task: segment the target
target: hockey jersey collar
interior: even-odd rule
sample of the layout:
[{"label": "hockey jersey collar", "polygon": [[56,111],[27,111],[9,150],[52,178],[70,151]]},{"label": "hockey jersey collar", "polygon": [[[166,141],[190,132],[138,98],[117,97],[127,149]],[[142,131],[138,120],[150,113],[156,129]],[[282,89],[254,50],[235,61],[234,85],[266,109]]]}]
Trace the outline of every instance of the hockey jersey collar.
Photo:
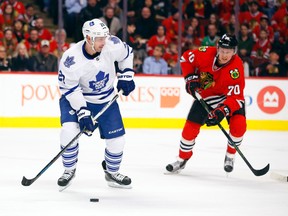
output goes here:
[{"label": "hockey jersey collar", "polygon": [[86,41],[85,41],[82,46],[82,50],[83,54],[87,59],[92,60],[96,58],[96,57],[100,55],[100,52],[96,52],[95,54],[91,55],[85,50]]}]

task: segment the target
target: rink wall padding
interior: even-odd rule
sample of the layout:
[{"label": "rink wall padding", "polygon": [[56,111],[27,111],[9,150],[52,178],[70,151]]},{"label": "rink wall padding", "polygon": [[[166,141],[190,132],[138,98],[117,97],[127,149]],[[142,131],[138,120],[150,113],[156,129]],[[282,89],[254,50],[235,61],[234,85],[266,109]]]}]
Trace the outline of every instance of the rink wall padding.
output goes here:
[{"label": "rink wall padding", "polygon": [[[61,95],[58,86],[57,74],[53,73],[2,73],[0,75],[0,127],[21,127],[25,128],[29,127],[54,128],[60,127],[60,122],[59,118],[60,114],[58,101]],[[135,75],[136,88],[132,94],[127,97],[121,95],[117,100],[121,109],[124,122],[126,128],[172,128],[181,129],[183,126],[190,107],[193,101],[192,97],[186,93],[184,81],[181,76],[147,76]],[[288,131],[288,79],[270,79],[246,78],[245,97],[248,130],[281,130]],[[227,124],[224,120],[221,124],[227,129]],[[217,127],[213,127],[210,129],[217,129]]]}]

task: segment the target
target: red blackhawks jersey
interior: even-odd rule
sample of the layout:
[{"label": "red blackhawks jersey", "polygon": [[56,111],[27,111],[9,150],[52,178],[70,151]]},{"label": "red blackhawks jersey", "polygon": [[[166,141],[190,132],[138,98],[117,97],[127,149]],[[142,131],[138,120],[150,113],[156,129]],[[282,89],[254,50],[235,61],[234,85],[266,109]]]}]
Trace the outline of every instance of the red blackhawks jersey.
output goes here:
[{"label": "red blackhawks jersey", "polygon": [[242,61],[238,55],[234,55],[230,61],[226,64],[220,67],[216,67],[216,63],[217,47],[212,47],[203,46],[198,49],[194,50],[188,50],[185,52],[183,54],[180,61],[183,76],[185,77],[190,74],[198,74],[200,78],[201,91],[199,92],[205,101],[214,108],[220,103],[227,105],[230,109],[232,113],[244,106],[244,95],[243,91],[245,86],[244,70]]}]

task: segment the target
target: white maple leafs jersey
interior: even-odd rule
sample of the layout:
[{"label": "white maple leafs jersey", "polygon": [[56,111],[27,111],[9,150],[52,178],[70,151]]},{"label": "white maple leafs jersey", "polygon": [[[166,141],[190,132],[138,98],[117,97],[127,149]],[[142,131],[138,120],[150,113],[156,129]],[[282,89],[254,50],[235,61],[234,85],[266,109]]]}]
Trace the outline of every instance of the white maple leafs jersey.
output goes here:
[{"label": "white maple leafs jersey", "polygon": [[118,62],[118,68],[117,73],[124,75],[128,73],[130,75],[134,75],[133,66],[133,53],[132,48],[115,36],[110,36],[106,38],[106,42],[100,54],[96,56],[92,56],[87,53],[84,48],[85,44],[85,40],[83,40],[74,45],[65,52],[62,57],[59,64],[58,81],[61,94],[66,97],[73,109],[78,110],[82,107],[86,107],[86,101],[92,103],[99,104],[107,102],[115,95],[114,88],[114,83],[116,76],[115,62]]}]

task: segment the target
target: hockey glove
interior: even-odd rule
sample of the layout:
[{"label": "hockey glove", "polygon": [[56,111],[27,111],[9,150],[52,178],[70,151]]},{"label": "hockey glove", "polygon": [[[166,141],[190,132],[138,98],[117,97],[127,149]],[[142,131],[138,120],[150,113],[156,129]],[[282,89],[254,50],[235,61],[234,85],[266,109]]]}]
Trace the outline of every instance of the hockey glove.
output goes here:
[{"label": "hockey glove", "polygon": [[79,125],[81,131],[84,130],[83,132],[88,136],[91,136],[94,130],[98,127],[98,123],[94,121],[92,117],[91,112],[87,107],[82,107],[77,113]]},{"label": "hockey glove", "polygon": [[117,76],[118,80],[117,87],[118,93],[121,89],[123,90],[123,94],[124,96],[128,96],[135,88],[135,84],[133,80],[134,75],[134,71],[131,69],[127,69],[121,72],[117,72]]},{"label": "hockey glove", "polygon": [[128,81],[124,80],[118,80],[117,86],[117,90],[120,91],[121,89],[123,90],[123,94],[124,96],[128,96],[135,88],[135,84],[133,80]]},{"label": "hockey glove", "polygon": [[199,79],[199,75],[195,74],[190,74],[185,77],[186,87],[186,91],[196,99],[195,92],[196,91],[198,91],[200,86]]},{"label": "hockey glove", "polygon": [[230,110],[229,107],[223,104],[219,104],[216,108],[209,112],[208,117],[208,119],[206,121],[206,125],[208,126],[212,126],[216,125],[221,122],[224,118],[230,114]]}]

